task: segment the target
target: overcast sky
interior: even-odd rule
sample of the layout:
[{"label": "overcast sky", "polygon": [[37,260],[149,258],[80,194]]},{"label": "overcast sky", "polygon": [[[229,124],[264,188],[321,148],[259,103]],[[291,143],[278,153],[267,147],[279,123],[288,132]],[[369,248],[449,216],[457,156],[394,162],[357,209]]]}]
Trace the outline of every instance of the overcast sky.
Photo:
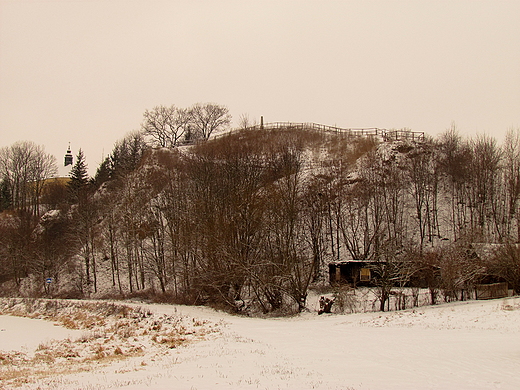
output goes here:
[{"label": "overcast sky", "polygon": [[31,140],[46,147],[61,163],[69,141],[75,155],[80,147],[84,149],[91,174],[117,141],[133,130],[139,129],[144,111],[158,105],[188,106],[198,102],[214,102],[228,107],[236,123],[241,114],[267,121],[314,122],[345,127],[409,128],[436,136],[454,123],[461,132],[470,136],[486,133],[501,141],[507,129],[520,127],[520,0],[350,1],[144,0],[0,0],[0,147],[10,145],[18,140]]}]

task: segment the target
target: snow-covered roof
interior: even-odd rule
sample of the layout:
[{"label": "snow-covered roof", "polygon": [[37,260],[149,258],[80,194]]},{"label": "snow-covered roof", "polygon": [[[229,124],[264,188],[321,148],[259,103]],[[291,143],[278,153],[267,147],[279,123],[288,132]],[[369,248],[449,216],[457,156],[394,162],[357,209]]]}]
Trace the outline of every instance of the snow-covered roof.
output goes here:
[{"label": "snow-covered roof", "polygon": [[361,260],[356,259],[352,260],[340,260],[329,262],[329,265],[338,265],[354,263],[381,263],[381,261],[377,260]]}]

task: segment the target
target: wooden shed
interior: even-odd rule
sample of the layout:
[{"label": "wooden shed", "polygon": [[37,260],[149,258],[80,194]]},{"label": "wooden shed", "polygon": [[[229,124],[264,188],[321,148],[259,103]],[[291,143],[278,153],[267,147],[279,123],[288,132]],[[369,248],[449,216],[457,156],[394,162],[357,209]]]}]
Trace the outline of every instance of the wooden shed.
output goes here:
[{"label": "wooden shed", "polygon": [[346,260],[342,261],[337,261],[329,263],[329,280],[331,284],[349,284],[354,287],[359,286],[369,286],[373,285],[373,268],[370,266],[377,262],[368,260]]}]

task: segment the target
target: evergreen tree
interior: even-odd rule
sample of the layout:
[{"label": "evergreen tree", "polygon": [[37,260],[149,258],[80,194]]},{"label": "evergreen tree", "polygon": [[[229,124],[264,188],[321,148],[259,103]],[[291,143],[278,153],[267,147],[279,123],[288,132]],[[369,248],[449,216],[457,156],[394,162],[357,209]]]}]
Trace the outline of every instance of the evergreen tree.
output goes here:
[{"label": "evergreen tree", "polygon": [[97,190],[103,183],[107,182],[111,179],[113,172],[111,157],[107,156],[97,169],[96,173],[93,179],[92,178],[92,183]]},{"label": "evergreen tree", "polygon": [[80,149],[76,158],[76,162],[72,168],[70,174],[69,173],[70,179],[68,185],[69,190],[70,194],[70,198],[72,202],[77,202],[79,199],[81,193],[85,191],[87,184],[88,186],[89,181],[87,169],[87,165],[85,161],[85,157],[83,151]]},{"label": "evergreen tree", "polygon": [[116,143],[112,152],[100,165],[92,181],[94,188],[99,188],[103,183],[110,182],[112,186],[117,185],[119,181],[132,172],[139,166],[140,161],[148,147],[145,142],[141,133],[130,133],[124,138]]}]

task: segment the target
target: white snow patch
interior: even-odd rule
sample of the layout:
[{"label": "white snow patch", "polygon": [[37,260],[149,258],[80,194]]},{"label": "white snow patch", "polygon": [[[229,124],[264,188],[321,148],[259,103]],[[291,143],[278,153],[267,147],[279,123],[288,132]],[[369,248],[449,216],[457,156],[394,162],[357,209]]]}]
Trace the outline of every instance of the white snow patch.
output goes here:
[{"label": "white snow patch", "polygon": [[0,315],[0,350],[5,351],[21,351],[27,353],[31,353],[41,344],[50,342],[53,340],[60,340],[69,338],[74,340],[82,336],[83,331],[68,329],[45,320],[35,319],[5,315]]}]

